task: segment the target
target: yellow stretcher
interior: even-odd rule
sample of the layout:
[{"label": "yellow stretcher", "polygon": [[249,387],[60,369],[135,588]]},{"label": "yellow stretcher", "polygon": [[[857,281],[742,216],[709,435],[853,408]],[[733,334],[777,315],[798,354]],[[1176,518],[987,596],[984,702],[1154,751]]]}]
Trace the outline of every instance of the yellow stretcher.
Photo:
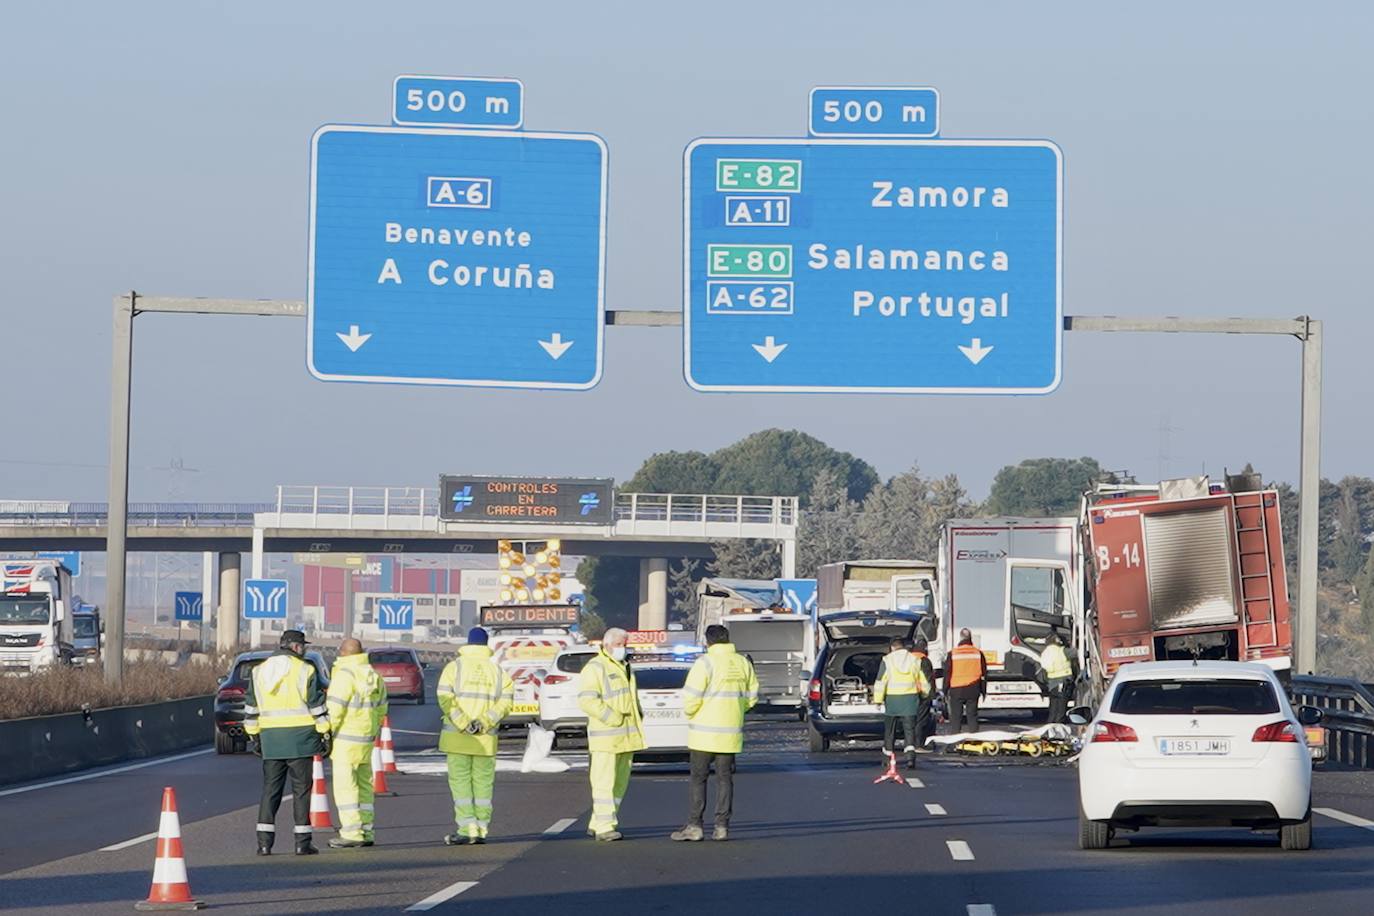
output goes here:
[{"label": "yellow stretcher", "polygon": [[955,744],[954,749],[959,752],[982,756],[1017,755],[1026,755],[1034,758],[1067,756],[1075,752],[1070,742],[1058,739],[1036,736],[1028,736],[1011,740],[968,740]]}]

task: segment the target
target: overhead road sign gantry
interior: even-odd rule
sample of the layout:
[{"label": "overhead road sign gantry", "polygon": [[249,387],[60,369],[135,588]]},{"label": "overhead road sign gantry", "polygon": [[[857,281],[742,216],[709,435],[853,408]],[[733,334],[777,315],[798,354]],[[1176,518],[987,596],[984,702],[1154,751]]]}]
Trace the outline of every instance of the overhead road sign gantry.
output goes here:
[{"label": "overhead road sign gantry", "polygon": [[1061,292],[1062,160],[1054,143],[1036,140],[700,139],[686,147],[684,169],[684,361],[687,383],[702,391],[1039,394],[1051,391],[1060,383],[1062,317]]},{"label": "overhead road sign gantry", "polygon": [[307,300],[307,366],[322,380],[523,388],[588,389],[600,381],[603,351],[607,151],[603,140],[590,134],[327,125],[317,131],[312,142]]}]

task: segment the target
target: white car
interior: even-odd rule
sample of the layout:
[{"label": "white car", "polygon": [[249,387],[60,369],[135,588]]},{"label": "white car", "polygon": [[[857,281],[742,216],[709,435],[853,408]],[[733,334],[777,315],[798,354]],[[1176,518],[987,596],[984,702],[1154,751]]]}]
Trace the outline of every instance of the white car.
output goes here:
[{"label": "white car", "polygon": [[558,735],[575,736],[585,735],[587,719],[578,702],[578,684],[581,671],[598,652],[597,646],[574,645],[560,651],[549,666],[539,684],[538,695],[540,725]]},{"label": "white car", "polygon": [[646,748],[641,754],[648,756],[685,756],[688,752],[688,721],[683,708],[685,682],[692,665],[690,661],[648,659],[632,663],[638,688],[638,695],[643,716],[643,726]]},{"label": "white car", "polygon": [[[1320,710],[1302,706],[1296,715],[1272,669],[1264,665],[1224,661],[1132,663],[1120,669],[1108,687],[1096,717],[1087,726],[1079,759],[1079,846],[1086,849],[1106,848],[1116,829],[1137,829],[1144,826],[1232,826],[1278,830],[1283,849],[1308,849],[1311,843],[1311,763],[1303,726],[1320,721]],[[1070,719],[1081,722],[1084,718],[1078,710]]]}]

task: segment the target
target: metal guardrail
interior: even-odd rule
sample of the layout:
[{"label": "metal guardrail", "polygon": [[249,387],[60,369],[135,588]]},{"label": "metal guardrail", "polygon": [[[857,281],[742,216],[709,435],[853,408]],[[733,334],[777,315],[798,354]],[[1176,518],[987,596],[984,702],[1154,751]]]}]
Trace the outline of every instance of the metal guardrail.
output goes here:
[{"label": "metal guardrail", "polygon": [[1354,680],[1328,677],[1299,675],[1292,679],[1293,694],[1301,703],[1321,708],[1323,712],[1322,726],[1328,730],[1328,760],[1359,768],[1374,768],[1374,685],[1366,685]]},{"label": "metal guardrail", "polygon": [[[255,513],[270,511],[274,505],[269,503],[130,503],[128,514],[129,526],[176,528],[217,527],[253,527]],[[102,527],[108,522],[108,503],[82,503],[28,502],[11,500],[0,502],[0,527]]]},{"label": "metal guardrail", "polygon": [[615,517],[617,521],[651,521],[744,524],[796,525],[799,501],[794,497],[746,496],[687,494],[617,493],[615,500]]}]

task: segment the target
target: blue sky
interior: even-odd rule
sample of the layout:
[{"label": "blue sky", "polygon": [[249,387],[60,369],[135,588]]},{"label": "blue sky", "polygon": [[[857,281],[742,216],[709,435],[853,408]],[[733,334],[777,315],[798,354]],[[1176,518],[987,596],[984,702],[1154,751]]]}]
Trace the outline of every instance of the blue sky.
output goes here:
[{"label": "blue sky", "polygon": [[[746,4],[702,3],[180,3],[7,5],[0,68],[0,271],[6,279],[0,326],[0,382],[11,405],[0,460],[0,498],[105,498],[110,299],[115,293],[304,298],[308,138],[322,122],[387,123],[392,77],[404,72],[514,75],[526,83],[527,129],[596,131],[610,144],[611,179],[607,303],[612,308],[680,308],[681,150],[695,136],[801,136],[812,85],[915,84],[941,89],[943,137],[1048,137],[1066,156],[1064,302],[1066,314],[1316,316],[1327,322],[1324,474],[1371,473],[1374,321],[1367,277],[1374,222],[1371,9],[1366,3]],[[263,499],[277,483],[434,484],[440,472],[628,476],[651,451],[716,448],[764,426],[798,427],[871,461],[886,475],[918,462],[928,473],[956,473],[980,496],[998,467],[1028,456],[1087,454],[1150,478],[1253,463],[1274,478],[1296,478],[1299,345],[1286,339],[1067,334],[1062,388],[1042,399],[699,394],[683,383],[678,330],[608,328],[604,381],[592,392],[518,392],[319,383],[305,372],[304,321],[150,315],[137,320],[132,499]],[[159,471],[177,457],[199,473]]]}]

